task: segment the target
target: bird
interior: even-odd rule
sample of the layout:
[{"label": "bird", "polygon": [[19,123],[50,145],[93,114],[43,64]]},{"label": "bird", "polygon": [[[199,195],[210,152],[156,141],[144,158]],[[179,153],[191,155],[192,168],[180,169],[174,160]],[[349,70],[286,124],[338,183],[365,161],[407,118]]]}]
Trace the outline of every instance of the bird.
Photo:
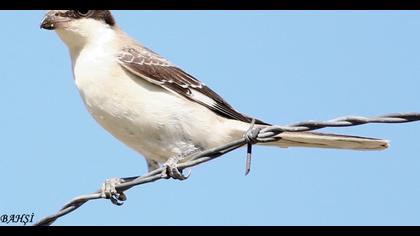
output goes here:
[{"label": "bird", "polygon": [[[263,128],[273,126],[261,120],[246,115],[237,111],[218,94],[195,77],[131,37],[118,26],[110,10],[49,10],[42,20],[40,27],[47,30],[54,30],[69,49],[71,60],[74,80],[87,110],[100,125],[116,138],[143,156],[150,171],[166,166],[168,175],[173,178],[183,180],[187,177],[175,167],[178,162],[186,161],[192,155],[242,138],[254,121],[256,128]],[[389,141],[382,139],[336,134],[323,133],[304,131],[306,132],[282,132],[275,137],[275,141],[261,144],[285,148],[295,147],[326,148],[360,150],[383,150],[389,146]]]}]

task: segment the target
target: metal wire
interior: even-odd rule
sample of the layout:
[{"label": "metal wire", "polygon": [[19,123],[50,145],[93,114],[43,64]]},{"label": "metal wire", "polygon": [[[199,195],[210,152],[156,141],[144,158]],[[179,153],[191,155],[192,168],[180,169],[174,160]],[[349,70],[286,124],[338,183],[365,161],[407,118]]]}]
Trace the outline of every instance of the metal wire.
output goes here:
[{"label": "metal wire", "polygon": [[[349,116],[326,121],[311,121],[301,122],[285,126],[271,126],[260,130],[252,127],[244,136],[243,138],[227,144],[198,153],[187,159],[188,161],[177,164],[177,168],[181,171],[184,169],[198,165],[202,163],[207,162],[223,155],[247,144],[249,146],[253,144],[273,141],[277,138],[274,137],[284,131],[295,132],[310,131],[330,127],[346,127],[355,126],[372,123],[402,123],[420,121],[420,113],[395,113],[386,115],[374,117]],[[120,205],[126,198],[123,192],[135,186],[144,184],[167,178],[163,173],[167,167],[161,167],[142,176],[136,177],[121,178],[118,183],[114,186],[114,192],[110,193],[101,189],[91,194],[77,197],[68,203],[56,213],[46,217],[37,222],[34,226],[47,226],[53,224],[59,218],[77,209],[88,201],[96,199],[110,199],[113,204]],[[248,148],[248,158],[250,162],[250,149]],[[247,165],[247,173],[249,172]]]}]

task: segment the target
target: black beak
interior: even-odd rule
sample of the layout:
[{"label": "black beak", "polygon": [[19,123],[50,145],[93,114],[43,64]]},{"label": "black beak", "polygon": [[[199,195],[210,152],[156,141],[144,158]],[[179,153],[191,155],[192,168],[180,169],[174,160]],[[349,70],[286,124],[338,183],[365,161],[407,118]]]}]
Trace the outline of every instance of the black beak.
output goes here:
[{"label": "black beak", "polygon": [[41,23],[40,28],[46,29],[49,30],[53,30],[60,26],[62,24],[71,20],[67,17],[61,15],[59,11],[53,10],[51,10],[45,15]]},{"label": "black beak", "polygon": [[44,16],[44,17],[41,23],[40,28],[46,29],[49,30],[54,30],[55,28],[55,18],[54,14],[48,13]]}]

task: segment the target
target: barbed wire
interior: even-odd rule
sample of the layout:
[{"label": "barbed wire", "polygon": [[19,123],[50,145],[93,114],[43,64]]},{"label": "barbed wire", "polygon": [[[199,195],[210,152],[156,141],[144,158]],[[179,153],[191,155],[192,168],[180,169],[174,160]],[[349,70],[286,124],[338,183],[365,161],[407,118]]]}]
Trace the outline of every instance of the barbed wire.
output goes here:
[{"label": "barbed wire", "polygon": [[[210,149],[193,155],[185,160],[187,161],[176,164],[176,168],[181,171],[186,169],[214,159],[243,146],[248,145],[247,152],[246,170],[245,174],[249,174],[251,159],[252,145],[259,143],[270,142],[276,140],[275,136],[285,131],[294,132],[310,131],[330,127],[346,127],[362,125],[372,123],[405,123],[409,122],[420,121],[420,113],[395,113],[386,115],[373,117],[351,116],[338,118],[327,121],[311,121],[301,122],[285,126],[271,126],[261,129],[254,127],[254,120],[250,125],[249,129],[242,138],[222,146]],[[90,200],[99,199],[110,199],[113,204],[118,205],[122,205],[127,198],[124,192],[135,186],[157,181],[161,179],[170,179],[165,172],[167,167],[163,166],[142,176],[122,178],[115,178],[107,180],[100,189],[93,193],[88,195],[83,195],[75,198],[65,205],[56,213],[46,217],[34,224],[34,226],[48,226],[52,224],[59,218],[77,209]]]}]

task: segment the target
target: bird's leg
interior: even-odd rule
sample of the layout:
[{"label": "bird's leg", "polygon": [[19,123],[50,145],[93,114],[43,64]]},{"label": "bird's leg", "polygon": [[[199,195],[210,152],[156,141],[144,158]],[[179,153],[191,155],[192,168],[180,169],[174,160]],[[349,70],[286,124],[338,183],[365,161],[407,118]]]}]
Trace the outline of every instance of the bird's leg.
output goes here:
[{"label": "bird's leg", "polygon": [[190,172],[186,175],[182,174],[182,170],[180,171],[177,167],[177,165],[182,158],[179,156],[175,156],[170,158],[162,165],[165,167],[166,167],[162,172],[162,176],[164,176],[166,178],[171,178],[181,180],[185,180],[190,177],[191,172]]},{"label": "bird's leg", "polygon": [[151,172],[159,168],[160,168],[160,166],[158,162],[154,160],[148,159],[146,157],[145,161],[146,159],[148,170],[148,172]]},{"label": "bird's leg", "polygon": [[103,198],[110,199],[113,204],[121,206],[126,199],[127,199],[126,195],[122,192],[118,192],[116,189],[116,185],[126,182],[122,179],[118,178],[110,178],[105,181],[102,185],[101,189],[101,193]]}]

